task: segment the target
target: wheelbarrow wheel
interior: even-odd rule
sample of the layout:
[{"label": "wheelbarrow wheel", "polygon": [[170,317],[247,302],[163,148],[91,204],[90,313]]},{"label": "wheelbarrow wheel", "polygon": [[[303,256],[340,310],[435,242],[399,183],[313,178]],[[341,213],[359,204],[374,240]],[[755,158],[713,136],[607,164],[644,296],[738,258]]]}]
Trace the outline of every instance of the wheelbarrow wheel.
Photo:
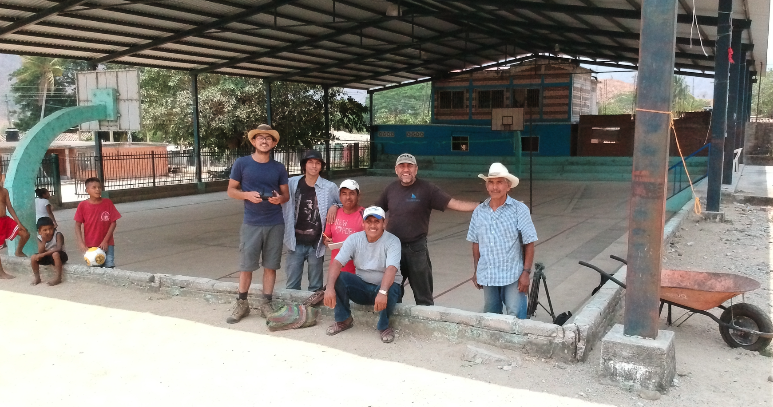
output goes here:
[{"label": "wheelbarrow wheel", "polygon": [[[725,310],[720,317],[721,322],[730,323],[732,318],[733,325],[744,328],[761,332],[773,332],[773,324],[768,316],[763,310],[756,306],[746,303],[739,303],[733,305]],[[730,347],[735,348],[741,347],[751,351],[759,351],[770,345],[771,339],[752,334],[734,330],[721,326],[719,329],[723,339]]]}]

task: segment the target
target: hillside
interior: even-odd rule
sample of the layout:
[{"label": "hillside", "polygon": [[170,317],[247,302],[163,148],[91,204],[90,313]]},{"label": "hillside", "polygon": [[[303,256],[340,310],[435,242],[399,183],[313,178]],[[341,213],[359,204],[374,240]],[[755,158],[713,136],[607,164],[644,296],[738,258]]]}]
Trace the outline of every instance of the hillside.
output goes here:
[{"label": "hillside", "polygon": [[[16,55],[0,54],[0,129],[5,129],[8,125],[7,121],[8,113],[8,106],[10,106],[13,111],[12,99],[10,92],[10,86],[9,75],[21,66],[21,57]],[[5,103],[7,99],[9,102]]]},{"label": "hillside", "polygon": [[598,81],[597,90],[597,100],[600,105],[614,98],[618,95],[625,92],[632,92],[636,89],[634,84],[615,79],[603,79]]}]

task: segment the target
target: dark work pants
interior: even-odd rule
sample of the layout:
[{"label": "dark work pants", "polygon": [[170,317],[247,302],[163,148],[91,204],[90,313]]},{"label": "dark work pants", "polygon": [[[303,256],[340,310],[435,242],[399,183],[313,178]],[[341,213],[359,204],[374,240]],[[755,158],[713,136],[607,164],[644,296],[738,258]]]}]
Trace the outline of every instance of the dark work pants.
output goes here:
[{"label": "dark work pants", "polygon": [[428,252],[426,237],[417,241],[409,243],[405,243],[401,245],[401,273],[404,278],[399,302],[402,302],[402,298],[404,293],[404,285],[408,281],[413,292],[415,301],[417,305],[434,305],[433,290],[432,267]]}]

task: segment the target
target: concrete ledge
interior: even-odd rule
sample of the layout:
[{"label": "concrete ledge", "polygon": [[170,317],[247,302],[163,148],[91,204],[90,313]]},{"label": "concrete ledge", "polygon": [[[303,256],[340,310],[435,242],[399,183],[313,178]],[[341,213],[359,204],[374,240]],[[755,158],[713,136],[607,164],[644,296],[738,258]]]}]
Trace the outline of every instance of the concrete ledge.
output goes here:
[{"label": "concrete ledge", "polygon": [[[422,306],[398,304],[392,318],[394,328],[403,329],[403,334],[423,334],[455,341],[474,341],[519,351],[539,357],[559,359],[566,362],[576,361],[579,334],[575,326],[562,327],[537,321],[519,320],[513,316],[494,314],[485,314],[438,306]],[[94,268],[78,264],[67,264],[64,268],[64,281],[85,280],[108,285],[126,287],[178,296],[202,298],[211,303],[232,303],[239,284],[196,277],[140,272],[117,269]],[[11,257],[3,255],[1,259],[5,269],[13,274],[31,276],[30,259]],[[300,303],[307,299],[311,293],[307,291],[275,289],[274,300],[279,303]],[[352,311],[359,323],[375,325],[378,315],[371,307],[352,304]],[[262,284],[251,284],[248,296],[254,300],[262,293]],[[49,267],[41,267],[41,273],[47,277],[54,271]],[[334,311],[321,306],[322,314],[332,317]]]}]

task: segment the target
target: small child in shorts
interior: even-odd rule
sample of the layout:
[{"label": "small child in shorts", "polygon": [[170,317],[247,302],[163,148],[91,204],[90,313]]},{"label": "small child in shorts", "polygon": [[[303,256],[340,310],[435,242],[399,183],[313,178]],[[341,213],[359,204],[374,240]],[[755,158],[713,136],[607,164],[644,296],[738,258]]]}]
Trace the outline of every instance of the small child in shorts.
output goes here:
[{"label": "small child in shorts", "polygon": [[115,267],[114,240],[113,236],[116,226],[116,221],[122,217],[111,200],[107,198],[102,198],[102,182],[97,178],[89,178],[84,182],[89,198],[78,205],[74,216],[76,236],[80,250],[85,253],[90,247],[99,247],[107,254],[103,267],[111,268]]},{"label": "small child in shorts", "polygon": [[54,223],[55,229],[58,229],[58,224],[55,218],[49,201],[50,197],[50,192],[45,188],[37,188],[35,191],[36,196],[35,201],[36,221],[43,217],[49,217]]},{"label": "small child in shorts", "polygon": [[[21,224],[15,211],[12,206],[8,190],[0,185],[0,248],[4,248],[7,240],[14,240],[18,235],[19,239],[15,255],[18,257],[26,257],[22,250],[29,238],[30,234],[25,227]],[[15,277],[5,272],[0,263],[0,279],[11,279]],[[12,215],[7,217],[6,213]]]},{"label": "small child in shorts", "polygon": [[38,253],[30,257],[33,274],[34,276],[31,285],[38,285],[41,281],[39,270],[39,265],[54,265],[55,274],[55,278],[47,283],[50,287],[62,283],[63,265],[67,262],[68,258],[64,248],[64,236],[55,229],[53,220],[48,217],[42,217],[37,221],[38,237],[37,235]]}]

